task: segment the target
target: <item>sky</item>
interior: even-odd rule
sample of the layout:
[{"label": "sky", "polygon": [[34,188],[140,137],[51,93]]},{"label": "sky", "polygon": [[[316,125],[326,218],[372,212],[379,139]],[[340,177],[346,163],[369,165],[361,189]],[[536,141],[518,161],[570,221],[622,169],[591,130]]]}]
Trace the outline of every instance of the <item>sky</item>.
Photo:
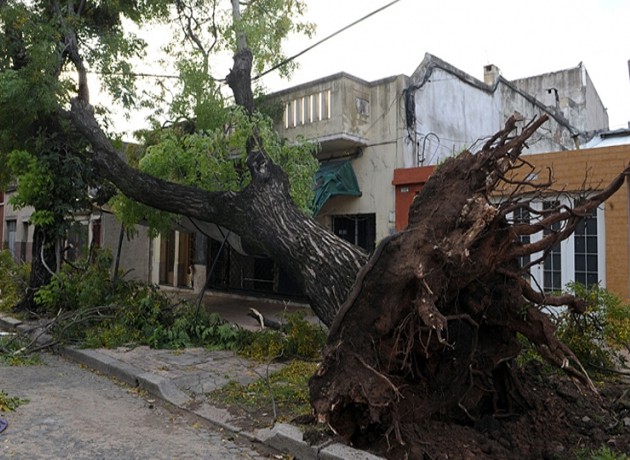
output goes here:
[{"label": "sky", "polygon": [[[610,129],[627,128],[630,121],[630,82],[628,61],[630,57],[630,0],[530,0],[526,2],[514,2],[503,0],[441,0],[437,1],[411,0],[305,0],[308,6],[305,19],[317,25],[316,35],[310,39],[302,36],[290,37],[285,46],[286,55],[291,56],[370,13],[393,2],[390,6],[311,50],[297,59],[299,68],[288,81],[280,79],[276,73],[264,77],[263,83],[269,91],[278,91],[342,71],[368,81],[400,74],[411,75],[428,52],[483,81],[483,66],[490,64],[498,66],[506,79],[511,80],[576,67],[580,62],[584,64],[604,105],[608,109]],[[221,77],[228,74],[231,59],[224,59],[224,63],[212,70],[214,75]],[[137,115],[126,127],[140,128],[142,124]],[[149,41],[160,42],[159,32],[149,32]]]},{"label": "sky", "polygon": [[[627,128],[630,120],[630,81],[628,63],[630,56],[630,0],[530,0],[526,3],[501,0],[441,0],[432,2],[421,0],[400,0],[393,5],[318,46],[298,59],[300,67],[289,82],[272,75],[263,82],[272,91],[283,89],[342,71],[368,81],[399,74],[411,75],[428,52],[483,81],[483,66],[493,63],[501,69],[502,76],[509,80],[575,67],[582,61],[609,115],[610,129]],[[311,39],[293,37],[286,45],[287,54],[292,55],[393,0],[307,0],[308,7],[306,18],[317,25],[316,36]]]}]

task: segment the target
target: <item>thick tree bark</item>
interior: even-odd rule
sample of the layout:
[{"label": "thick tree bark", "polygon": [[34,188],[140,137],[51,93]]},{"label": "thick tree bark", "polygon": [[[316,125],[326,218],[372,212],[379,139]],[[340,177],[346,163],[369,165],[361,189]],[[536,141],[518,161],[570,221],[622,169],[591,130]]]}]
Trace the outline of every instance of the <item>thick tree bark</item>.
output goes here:
[{"label": "thick tree bark", "polygon": [[52,280],[53,272],[57,266],[57,257],[55,245],[57,236],[55,232],[47,232],[45,228],[36,226],[34,230],[31,270],[29,280],[29,284],[25,296],[14,307],[15,311],[25,312],[33,314],[38,313],[41,309],[35,300],[35,295],[39,288],[48,284]]},{"label": "thick tree bark", "polygon": [[[331,324],[339,307],[347,295],[358,271],[368,258],[363,250],[339,238],[302,213],[290,199],[288,179],[284,171],[272,162],[265,152],[263,143],[254,133],[248,141],[247,165],[252,177],[251,183],[241,192],[210,192],[161,180],[129,167],[119,153],[115,150],[95,119],[93,111],[86,99],[80,96],[71,101],[70,117],[77,128],[92,145],[94,163],[100,175],[114,183],[126,196],[151,207],[216,224],[228,229],[261,248],[284,270],[292,275],[308,299],[314,312],[325,325]],[[254,110],[254,100],[251,84],[252,55],[243,40],[234,56],[234,65],[226,79],[233,91],[236,103],[252,114]],[[75,51],[71,55],[80,79],[85,72],[79,53]]]},{"label": "thick tree bark", "polygon": [[339,307],[349,291],[359,269],[367,260],[366,254],[360,249],[339,238],[300,211],[290,199],[288,181],[284,172],[261,152],[250,153],[248,161],[253,178],[251,183],[241,192],[210,192],[161,180],[129,167],[116,151],[96,122],[91,107],[79,98],[72,101],[71,117],[75,125],[92,144],[94,163],[100,175],[109,180],[129,197],[149,206],[219,225],[236,233],[246,240],[254,241],[284,270],[292,275],[310,302],[314,312],[325,325],[331,324]]},{"label": "thick tree bark", "polygon": [[[566,305],[579,311],[584,305],[570,296],[555,298],[536,293],[524,277],[526,268],[519,265],[518,257],[550,249],[556,242],[569,236],[579,221],[621,186],[630,170],[626,170],[607,188],[572,208],[555,208],[544,213],[536,223],[512,225],[505,217],[519,206],[528,206],[528,201],[518,203],[517,196],[529,184],[523,182],[510,192],[511,198],[498,202],[491,197],[499,187],[505,187],[512,172],[524,164],[518,157],[525,141],[545,119],[541,118],[514,136],[517,122],[513,119],[475,155],[465,152],[439,167],[412,204],[407,229],[383,242],[359,274],[355,286],[331,327],[323,363],[310,381],[311,400],[319,421],[327,423],[348,440],[359,443],[375,435],[390,435],[404,444],[407,429],[424,421],[436,419],[469,422],[485,417],[517,413],[528,406],[513,371],[513,362],[521,348],[516,333],[522,334],[536,346],[542,356],[594,391],[592,384],[573,353],[556,338],[549,318],[538,308],[543,305]],[[539,244],[521,244],[519,236],[547,229],[556,222],[564,222],[564,230],[549,233]],[[529,190],[538,190],[540,186],[530,185]]]}]

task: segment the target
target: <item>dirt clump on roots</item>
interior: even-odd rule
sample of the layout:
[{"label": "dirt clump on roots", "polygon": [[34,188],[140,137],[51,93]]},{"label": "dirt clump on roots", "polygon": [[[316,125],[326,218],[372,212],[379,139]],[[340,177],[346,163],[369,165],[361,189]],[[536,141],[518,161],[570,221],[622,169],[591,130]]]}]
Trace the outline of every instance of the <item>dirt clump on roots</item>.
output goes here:
[{"label": "dirt clump on roots", "polygon": [[558,459],[593,458],[590,454],[603,448],[619,454],[630,452],[630,388],[627,381],[611,381],[604,384],[598,384],[599,396],[564,375],[556,373],[552,374],[537,361],[531,361],[517,372],[528,407],[518,413],[483,417],[477,420],[462,419],[459,423],[452,420],[440,420],[439,414],[432,419],[422,419],[423,410],[415,410],[414,404],[409,404],[409,412],[401,418],[400,430],[406,444],[402,445],[391,436],[378,431],[367,430],[355,439],[349,440],[352,445],[389,459]]}]

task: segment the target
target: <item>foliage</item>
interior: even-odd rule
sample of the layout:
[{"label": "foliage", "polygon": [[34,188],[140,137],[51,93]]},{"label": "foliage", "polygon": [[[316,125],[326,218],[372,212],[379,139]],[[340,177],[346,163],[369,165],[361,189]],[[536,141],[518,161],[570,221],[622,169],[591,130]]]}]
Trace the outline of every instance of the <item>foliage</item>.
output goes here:
[{"label": "foliage", "polygon": [[234,350],[241,346],[244,337],[240,329],[225,321],[216,313],[201,312],[197,315],[191,305],[184,312],[180,312],[174,322],[169,326],[159,325],[148,339],[148,344],[155,348],[180,348],[198,346],[203,346],[211,350]]},{"label": "foliage", "polygon": [[113,347],[132,344],[141,344],[164,348],[179,348],[193,346],[206,346],[210,348],[235,349],[241,339],[238,330],[215,315],[207,314],[203,311],[197,316],[194,308],[188,304],[173,306],[167,297],[155,287],[136,282],[118,279],[115,283],[111,278],[110,271],[112,259],[109,251],[97,251],[89,262],[84,260],[73,266],[66,265],[58,275],[49,284],[38,291],[37,300],[50,315],[60,315],[52,334],[61,341],[76,343],[88,347]]},{"label": "foliage", "polygon": [[577,452],[576,453],[576,460],[627,460],[630,458],[627,454],[614,452],[609,446],[603,446],[596,450],[589,450],[583,449]]},{"label": "foliage", "polygon": [[80,344],[87,347],[114,347],[133,344],[148,345],[155,348],[178,348],[200,346],[210,349],[239,350],[246,356],[260,360],[266,360],[277,356],[313,359],[318,357],[325,341],[326,335],[320,327],[309,323],[299,314],[288,315],[283,332],[267,330],[259,333],[244,330],[224,321],[215,313],[209,313],[188,303],[182,303],[172,306],[168,298],[155,287],[125,280],[112,281],[110,276],[111,256],[108,251],[96,251],[89,261],[81,261],[73,266],[66,265],[58,275],[49,284],[38,291],[37,300],[51,316],[59,316],[52,334],[59,340]]},{"label": "foliage", "polygon": [[[247,38],[247,45],[257,58],[254,64],[254,70],[261,74],[267,65],[275,66],[286,60],[286,56],[282,51],[282,41],[292,33],[303,34],[310,37],[314,32],[315,28],[312,23],[300,22],[295,19],[305,14],[306,6],[305,1],[295,0],[290,1],[282,0],[260,0],[262,1],[251,2],[243,12],[241,22],[235,22],[228,31],[227,40],[232,51],[236,50],[238,40],[237,33],[242,32]],[[281,76],[288,77],[296,64],[292,62],[280,68]]]},{"label": "foliage", "polygon": [[[145,100],[145,105],[151,107],[153,113],[164,115],[164,102],[168,101],[166,114],[171,121],[194,120],[198,130],[212,129],[206,120],[213,120],[225,107],[219,80],[213,78],[215,59],[218,63],[227,54],[233,54],[238,48],[239,37],[246,36],[246,43],[253,55],[253,71],[260,74],[264,69],[277,68],[281,76],[288,77],[297,65],[295,61],[288,62],[281,43],[291,35],[301,34],[311,37],[316,26],[301,19],[307,9],[303,0],[258,0],[254,2],[240,3],[242,10],[239,17],[234,12],[230,1],[212,2],[191,0],[177,3],[171,29],[172,40],[163,48],[168,58],[161,61],[163,68],[173,68],[178,78],[167,85],[161,83],[157,85],[156,104],[151,104],[151,100]],[[260,85],[255,91],[262,92]],[[259,81],[254,78],[253,85]],[[157,125],[161,124],[154,119]]]},{"label": "foliage", "polygon": [[47,234],[62,236],[68,227],[70,214],[88,208],[90,203],[88,190],[99,185],[90,164],[85,140],[75,132],[69,121],[59,115],[71,96],[78,90],[66,65],[74,59],[68,44],[76,41],[85,46],[85,62],[92,70],[107,73],[102,82],[114,97],[124,105],[129,105],[128,95],[131,90],[130,72],[120,72],[129,69],[129,60],[142,56],[142,44],[123,30],[122,16],[132,20],[141,21],[166,13],[165,2],[151,0],[144,2],[123,2],[100,4],[85,2],[75,8],[56,2],[3,2],[0,8],[0,22],[3,26],[3,33],[0,37],[0,101],[3,109],[0,115],[0,157],[7,168],[3,168],[4,181],[17,177],[18,188],[10,202],[17,207],[33,206],[35,210],[31,217],[30,224],[47,228]]},{"label": "foliage", "polygon": [[86,343],[92,346],[114,346],[140,341],[144,337],[148,337],[159,324],[172,321],[168,299],[153,286],[148,286],[141,283],[119,279],[115,282],[110,278],[111,254],[107,251],[96,251],[92,259],[81,261],[74,266],[64,265],[60,273],[46,286],[41,288],[36,295],[37,300],[52,317],[64,313],[63,320],[58,321],[53,332],[57,339],[73,342]]},{"label": "foliage", "polygon": [[265,361],[279,357],[286,358],[315,359],[319,358],[326,340],[326,334],[320,326],[308,322],[301,313],[287,314],[287,322],[282,332],[268,329],[257,333],[253,333],[249,342],[241,351],[244,356],[260,361]]},{"label": "foliage", "polygon": [[[272,399],[278,413],[278,421],[288,421],[299,415],[309,414],[311,410],[308,393],[308,380],[315,372],[317,368],[317,363],[294,360],[289,363],[280,370],[269,375],[269,378],[261,378],[248,385],[242,385],[237,382],[232,382],[208,395],[214,401],[220,401],[227,404],[236,404],[250,410],[263,410],[270,408]],[[271,408],[266,410],[271,413]]]},{"label": "foliage", "polygon": [[29,400],[16,397],[11,397],[6,393],[0,389],[0,413],[5,412],[9,412],[13,411],[18,407],[29,402]]},{"label": "foliage", "polygon": [[[170,181],[198,187],[210,191],[240,191],[252,180],[245,164],[248,140],[255,131],[261,138],[266,151],[274,162],[283,168],[288,175],[291,187],[291,198],[307,214],[313,199],[313,178],[319,164],[313,155],[314,144],[303,141],[294,145],[280,138],[273,128],[273,122],[269,117],[259,113],[249,118],[242,110],[235,108],[224,113],[220,125],[202,132],[186,133],[176,128],[148,134],[149,145],[138,166],[144,172]],[[128,226],[144,220],[155,233],[168,231],[177,217],[152,209],[130,200],[122,195],[118,195],[110,203],[117,214]]]},{"label": "foliage", "polygon": [[11,336],[0,336],[0,363],[11,366],[24,366],[41,364],[41,361],[38,355],[26,353],[24,352],[27,345],[26,341],[22,335],[13,335]]},{"label": "foliage", "polygon": [[0,311],[8,311],[14,306],[25,293],[29,277],[30,265],[25,263],[18,264],[8,250],[0,250]]},{"label": "foliage", "polygon": [[618,297],[604,288],[595,285],[587,289],[579,283],[572,283],[566,287],[569,292],[586,301],[587,305],[587,310],[585,314],[577,314],[565,309],[554,315],[558,336],[576,355],[583,365],[596,369],[609,369],[626,364],[623,355],[618,352],[621,348],[628,350],[630,346],[630,308],[622,303]]},{"label": "foliage", "polygon": [[[596,374],[620,367],[626,367],[627,363],[621,350],[630,350],[630,306],[626,305],[614,294],[604,288],[594,285],[588,288],[578,283],[569,283],[566,291],[586,301],[587,308],[584,314],[573,313],[565,308],[555,308],[549,313],[556,328],[556,332],[560,340],[571,349],[581,363]],[[521,337],[523,348],[518,360],[521,365],[530,360],[544,361],[533,347],[525,338]],[[546,368],[552,373],[553,368],[545,363]]]}]

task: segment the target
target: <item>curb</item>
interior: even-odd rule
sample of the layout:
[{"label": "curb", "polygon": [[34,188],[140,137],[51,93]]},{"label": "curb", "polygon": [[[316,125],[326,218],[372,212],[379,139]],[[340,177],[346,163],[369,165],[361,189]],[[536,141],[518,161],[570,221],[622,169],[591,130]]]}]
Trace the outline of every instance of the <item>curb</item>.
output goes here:
[{"label": "curb", "polygon": [[[158,398],[172,405],[177,409],[233,433],[280,451],[292,454],[299,460],[377,460],[383,458],[339,443],[329,442],[314,446],[304,441],[302,432],[298,427],[283,423],[276,423],[272,429],[260,429],[253,433],[241,429],[231,424],[229,412],[204,402],[199,404],[169,380],[161,376],[154,374],[91,349],[79,349],[68,347],[58,347],[57,350],[61,356],[117,379],[133,387],[142,388],[154,397]],[[39,329],[0,313],[0,328],[13,332],[19,331],[35,337],[38,344],[42,345],[51,341],[49,334],[42,334]]]}]

